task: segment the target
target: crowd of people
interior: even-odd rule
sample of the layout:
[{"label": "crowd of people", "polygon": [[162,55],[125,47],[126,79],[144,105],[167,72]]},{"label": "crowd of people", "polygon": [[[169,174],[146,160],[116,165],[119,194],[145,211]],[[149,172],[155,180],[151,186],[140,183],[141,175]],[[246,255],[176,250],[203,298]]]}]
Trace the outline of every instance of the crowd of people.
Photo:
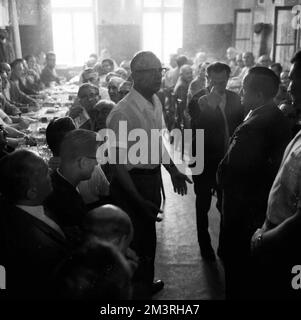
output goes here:
[{"label": "crowd of people", "polygon": [[[32,144],[31,137],[23,130],[29,127],[31,120],[25,113],[39,108],[38,99],[43,97],[43,90],[66,83],[56,70],[56,56],[54,52],[47,53],[44,60],[32,56],[0,63],[0,207],[0,265],[4,265],[7,271],[7,288],[10,296],[23,298],[100,299],[149,299],[165,286],[162,280],[155,281],[156,223],[160,221],[163,186],[161,174],[161,164],[169,172],[175,193],[187,195],[187,183],[193,183],[196,200],[197,237],[202,257],[205,261],[216,262],[216,254],[211,243],[208,218],[212,197],[217,196],[217,208],[221,215],[218,253],[225,270],[226,299],[293,298],[299,297],[291,287],[291,269],[298,261],[298,228],[300,221],[298,153],[300,141],[299,125],[301,105],[301,50],[292,57],[290,70],[283,70],[281,64],[271,61],[268,55],[263,55],[256,60],[252,52],[239,53],[235,48],[228,48],[224,61],[212,61],[204,52],[200,52],[192,59],[182,54],[171,56],[170,65],[165,69],[153,52],[141,51],[118,65],[108,54],[101,59],[95,54],[91,54],[82,71],[67,82],[79,86],[77,96],[65,117],[52,119],[46,129],[46,143],[53,156],[46,161],[30,150],[18,149],[23,144]],[[189,128],[193,130],[192,153],[196,154],[195,130],[204,128],[204,171],[194,175],[194,163],[190,164],[193,181],[180,171],[171,159],[163,163],[161,153],[157,164],[151,161],[132,163],[125,161],[134,141],[129,141],[126,146],[119,133],[121,121],[127,121],[127,130],[140,129],[147,133],[147,152],[151,156],[151,131],[159,129]],[[101,163],[97,151],[101,144],[96,134],[102,129],[111,129],[118,137],[110,151],[118,155],[118,163]],[[274,284],[277,278],[277,290]]]}]

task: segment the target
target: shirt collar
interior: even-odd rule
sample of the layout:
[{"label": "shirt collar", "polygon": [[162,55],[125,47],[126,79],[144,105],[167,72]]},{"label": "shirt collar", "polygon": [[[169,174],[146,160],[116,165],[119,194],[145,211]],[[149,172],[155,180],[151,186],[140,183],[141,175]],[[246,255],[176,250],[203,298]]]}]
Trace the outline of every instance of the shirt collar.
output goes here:
[{"label": "shirt collar", "polygon": [[131,88],[131,95],[134,99],[139,110],[142,112],[147,108],[151,108],[151,110],[154,110],[156,108],[157,104],[156,96],[155,93],[152,97],[153,104],[151,103],[141,95],[138,91],[133,88]]},{"label": "shirt collar", "polygon": [[[56,171],[57,173],[57,174],[69,184],[73,187],[74,187],[72,183],[65,178],[60,171],[58,167]],[[75,189],[76,189],[78,193],[80,193],[78,187],[75,187]]]}]

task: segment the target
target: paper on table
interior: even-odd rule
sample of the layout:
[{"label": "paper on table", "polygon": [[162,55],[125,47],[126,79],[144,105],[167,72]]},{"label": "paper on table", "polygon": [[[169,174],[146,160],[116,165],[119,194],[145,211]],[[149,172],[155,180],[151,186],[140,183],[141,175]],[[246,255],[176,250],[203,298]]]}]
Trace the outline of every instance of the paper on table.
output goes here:
[{"label": "paper on table", "polygon": [[89,116],[85,109],[83,109],[83,112],[76,118],[74,120],[76,127],[77,128],[79,128],[91,118]]}]

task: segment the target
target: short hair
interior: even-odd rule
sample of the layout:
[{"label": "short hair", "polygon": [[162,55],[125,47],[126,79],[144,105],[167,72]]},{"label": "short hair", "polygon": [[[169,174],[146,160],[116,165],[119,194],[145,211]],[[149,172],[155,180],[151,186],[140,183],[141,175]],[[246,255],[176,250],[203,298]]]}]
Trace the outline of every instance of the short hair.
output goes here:
[{"label": "short hair", "polygon": [[[7,72],[11,72],[11,68],[10,64],[3,62],[1,63],[0,64],[0,73],[4,73],[4,72],[8,73]],[[9,71],[8,70],[9,68]]]},{"label": "short hair", "polygon": [[33,55],[28,55],[24,57],[24,60],[28,61],[27,62],[31,59],[35,59],[35,56]]},{"label": "short hair", "polygon": [[160,63],[160,61],[156,55],[153,52],[149,51],[140,51],[136,53],[130,63],[130,68],[132,73],[134,73],[136,71],[148,69],[154,67],[154,62],[155,64],[158,60]]},{"label": "short hair", "polygon": [[112,59],[108,58],[104,59],[103,59],[101,63],[102,64],[106,62],[109,63],[111,67],[114,67],[114,63]]},{"label": "short hair", "polygon": [[35,177],[38,170],[37,167],[37,161],[45,164],[42,158],[38,156],[34,153],[28,150],[17,150],[3,157],[0,161],[0,192],[6,199],[14,204],[18,201],[23,200],[27,198],[27,191],[29,190],[31,183]]},{"label": "short hair", "polygon": [[19,64],[24,64],[24,60],[20,58],[16,59],[10,64],[11,68],[12,69],[13,69]]},{"label": "short hair", "polygon": [[76,129],[76,127],[73,121],[70,117],[61,117],[63,118],[52,119],[46,129],[46,141],[49,147],[53,154],[53,156],[59,156],[60,152],[60,146],[63,140],[65,135],[69,132]]},{"label": "short hair", "polygon": [[91,235],[94,235],[98,238],[105,241],[110,241],[113,239],[120,238],[123,236],[130,236],[133,232],[133,227],[130,219],[128,215],[124,211],[117,207],[112,205],[105,205],[100,207],[99,207],[92,210],[86,215],[84,223],[84,227],[86,232]]},{"label": "short hair", "polygon": [[252,68],[248,71],[247,77],[248,75],[256,77],[256,81],[251,81],[250,87],[255,91],[261,92],[264,96],[265,98],[269,99],[275,97],[278,92],[279,89],[280,79],[271,69],[264,67],[257,66]]},{"label": "short hair", "polygon": [[176,58],[176,62],[178,67],[179,68],[185,64],[188,64],[188,59],[185,55],[181,55]]},{"label": "short hair", "polygon": [[211,73],[220,73],[225,71],[228,77],[229,77],[231,72],[231,68],[226,64],[221,62],[213,62],[207,66],[206,71],[206,72],[209,77]]},{"label": "short hair", "polygon": [[52,51],[50,51],[46,53],[46,60],[50,58],[49,57],[53,56],[56,57],[56,54]]},{"label": "short hair", "polygon": [[86,83],[82,84],[79,88],[77,96],[81,99],[83,95],[85,90],[87,89],[91,89],[96,90],[97,94],[99,94],[99,88],[96,86],[90,83]]},{"label": "short hair", "polygon": [[273,68],[277,68],[279,73],[280,75],[283,69],[281,64],[279,63],[272,63],[270,67],[272,69]]},{"label": "short hair", "polygon": [[60,156],[62,162],[74,162],[77,158],[91,155],[91,151],[95,150],[96,155],[96,148],[98,144],[96,137],[96,133],[92,131],[83,129],[78,129],[70,131],[66,134],[61,144],[60,149]]},{"label": "short hair", "polygon": [[131,289],[132,289],[130,272],[126,261],[117,248],[108,243],[96,242],[98,243],[87,243],[76,249],[70,256],[63,260],[55,271],[53,282],[55,295],[62,299],[85,300],[126,300],[131,299]]}]

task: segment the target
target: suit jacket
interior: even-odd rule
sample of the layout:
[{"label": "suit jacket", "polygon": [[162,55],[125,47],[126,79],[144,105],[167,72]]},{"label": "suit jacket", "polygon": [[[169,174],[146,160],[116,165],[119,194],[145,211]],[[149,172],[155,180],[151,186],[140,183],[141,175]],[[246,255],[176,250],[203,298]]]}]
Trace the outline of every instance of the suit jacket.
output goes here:
[{"label": "suit jacket", "polygon": [[74,186],[73,186],[67,181],[63,178],[56,171],[51,175],[53,190],[49,197],[46,199],[45,204],[48,209],[55,214],[55,219],[62,229],[68,228],[72,227],[81,227],[84,218],[87,212],[87,208],[81,196]]},{"label": "suit jacket", "polygon": [[0,226],[1,238],[1,246],[0,263],[5,266],[6,270],[7,281],[6,285],[7,289],[8,297],[19,297],[24,299],[31,298],[45,298],[51,296],[51,289],[52,275],[56,267],[67,254],[69,250],[69,245],[66,240],[62,235],[42,221],[34,217],[16,206],[2,203],[1,206]]},{"label": "suit jacket", "polygon": [[[193,152],[195,155],[195,129],[204,129],[204,174],[209,174],[211,178],[215,179],[216,171],[219,163],[225,154],[225,127],[223,115],[219,107],[213,108],[204,102],[204,100],[200,101],[200,98],[208,93],[208,89],[204,88],[194,95],[188,106],[188,111],[191,118],[191,126],[193,130]],[[229,131],[230,138],[238,125],[243,121],[244,113],[243,109],[241,105],[240,97],[235,93],[226,89],[226,100],[225,113]]]},{"label": "suit jacket", "polygon": [[291,138],[290,127],[288,121],[276,105],[270,104],[256,109],[251,114],[237,129],[234,134],[228,151],[224,158],[219,165],[218,174],[218,182],[223,191],[223,206],[224,226],[228,229],[241,229],[246,237],[256,231],[264,222],[269,192],[280,165],[284,151]]}]

